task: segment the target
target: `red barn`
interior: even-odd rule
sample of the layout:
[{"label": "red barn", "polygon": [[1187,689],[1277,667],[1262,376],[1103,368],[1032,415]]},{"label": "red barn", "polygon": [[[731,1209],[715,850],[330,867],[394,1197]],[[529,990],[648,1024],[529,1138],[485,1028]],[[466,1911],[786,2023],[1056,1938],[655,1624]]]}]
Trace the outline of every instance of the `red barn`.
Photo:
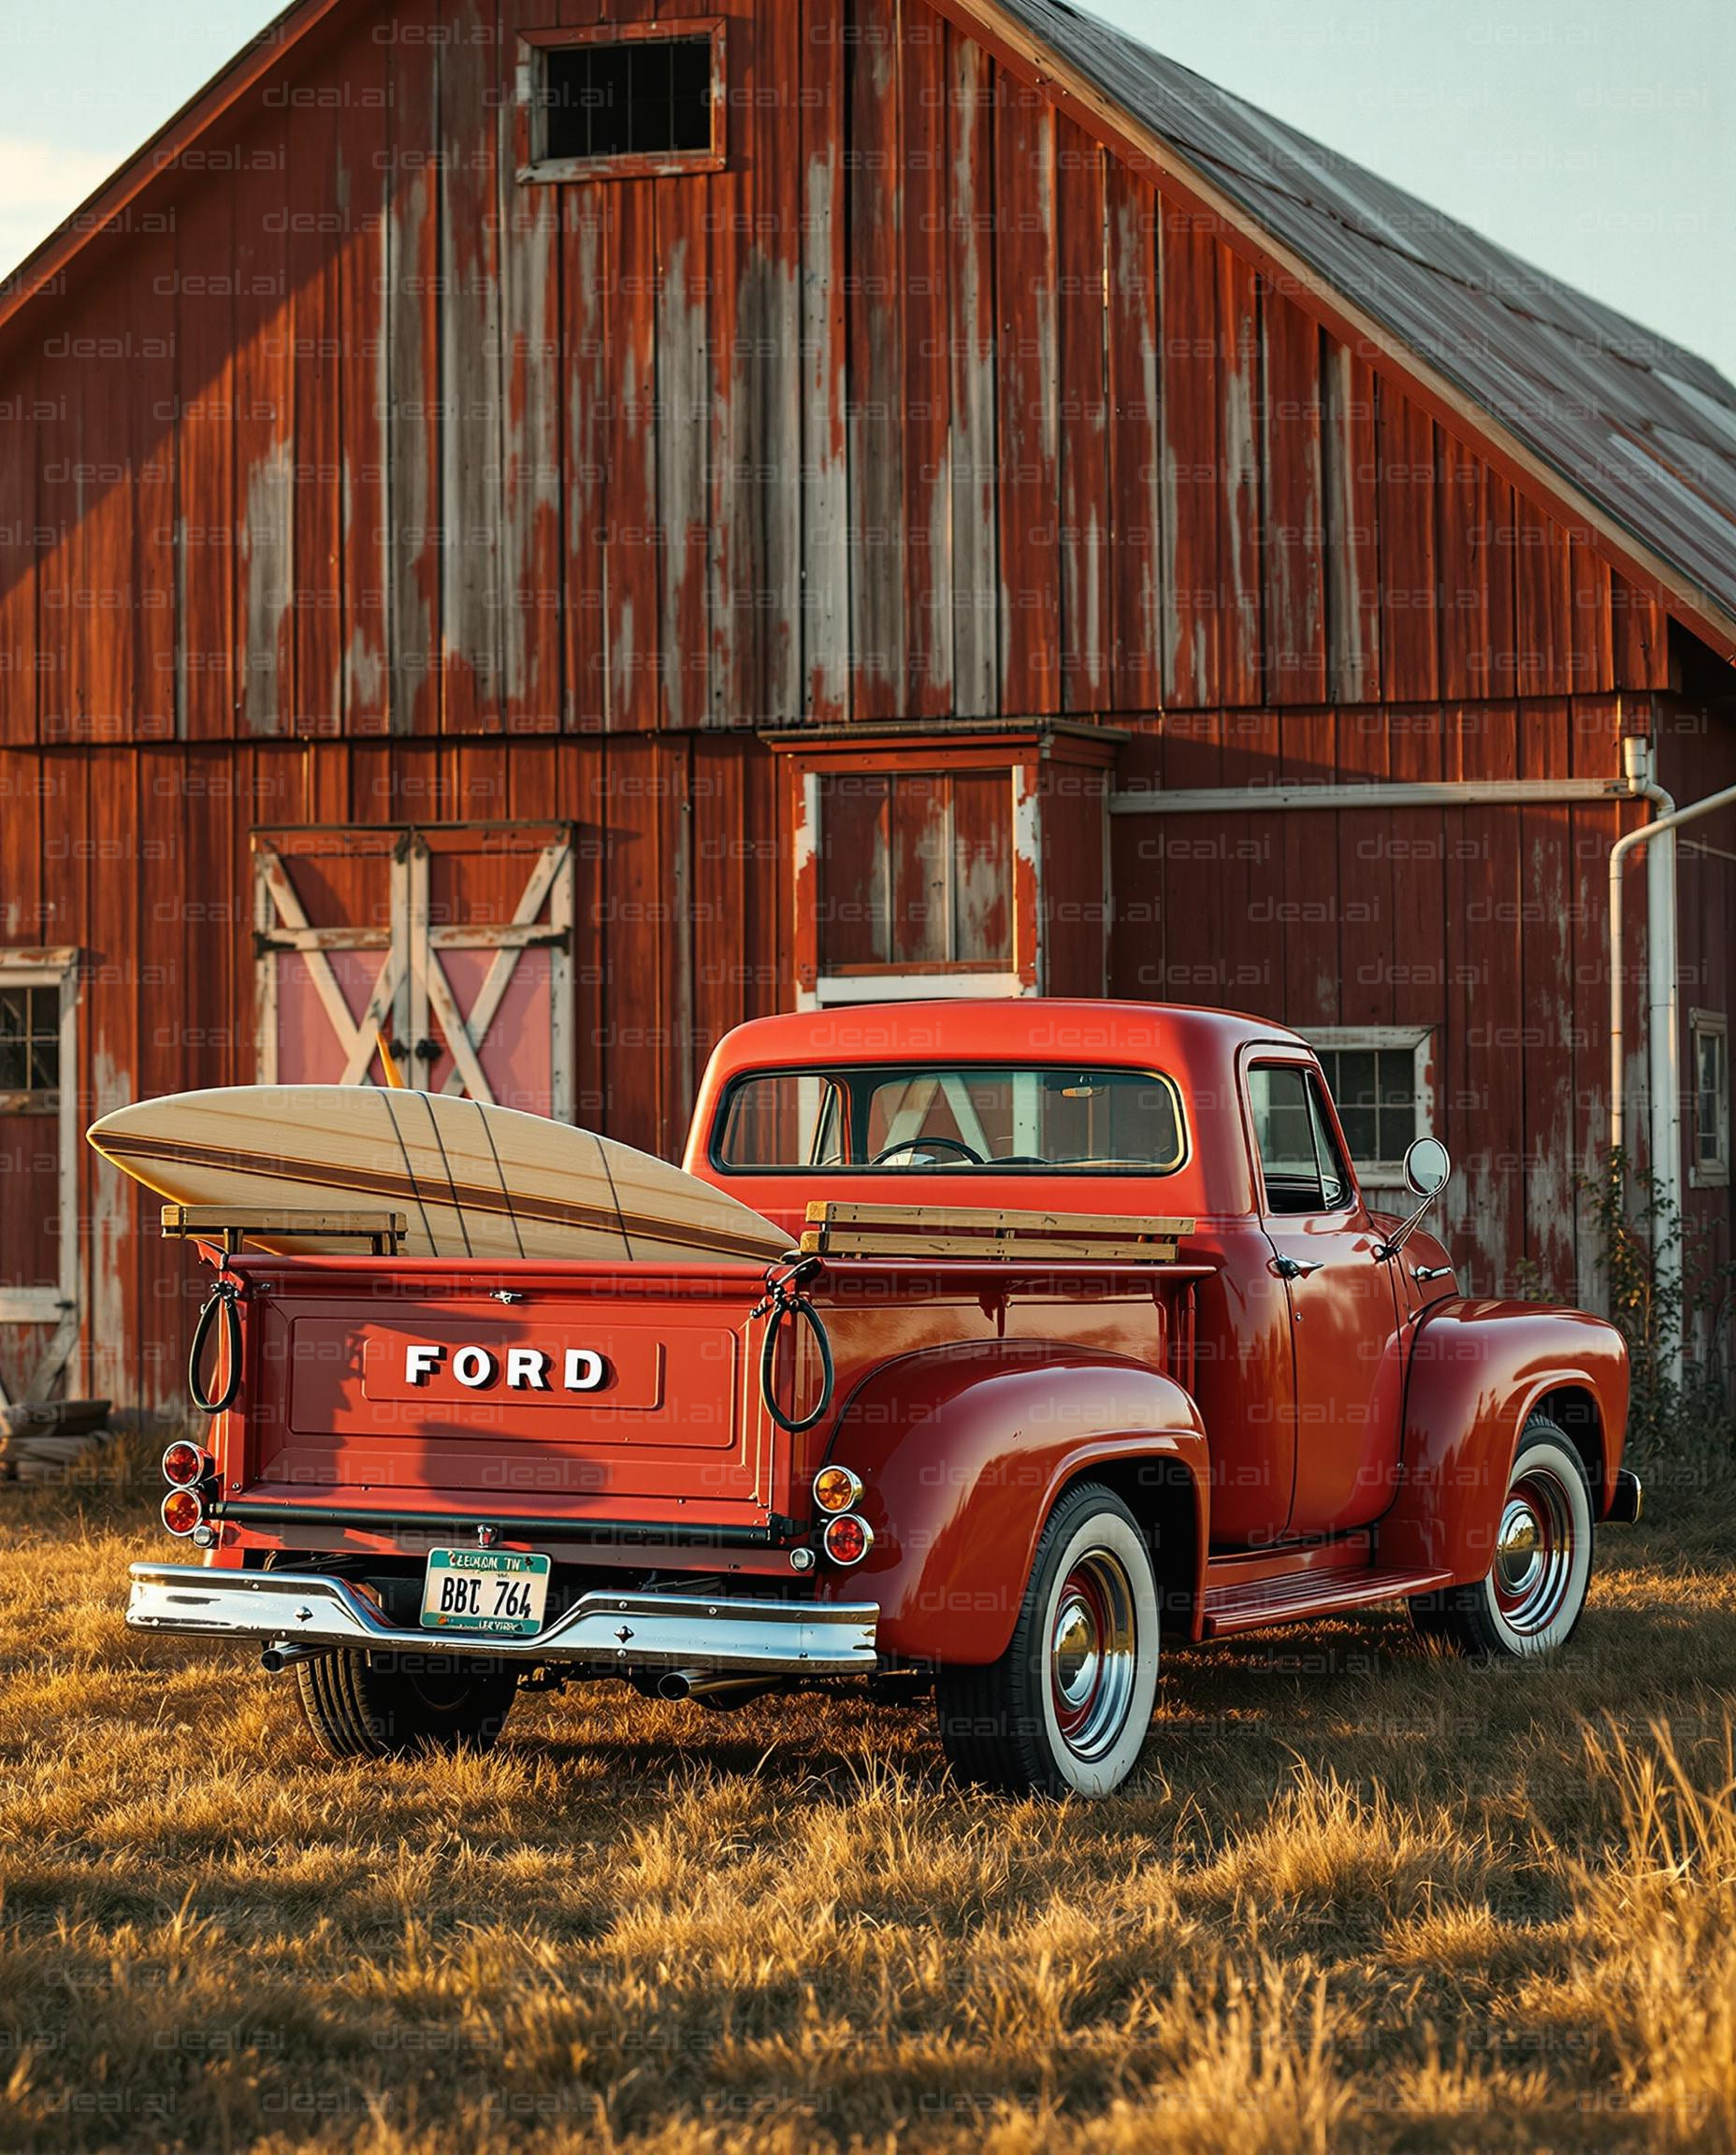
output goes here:
[{"label": "red barn", "polygon": [[[1521,1276],[1589,1286],[1587,1212],[1574,1182],[1609,1131],[1608,852],[1620,832],[1736,778],[1736,391],[1708,367],[1057,0],[300,0],[8,281],[0,325],[0,1375],[13,1396],[67,1385],[150,1407],[178,1396],[188,1284],[137,1195],[79,1146],[83,1123],[131,1096],[280,1075],[369,1080],[383,1024],[422,1084],[490,1093],[674,1153],[708,1046],[742,1017],[806,1002],[933,991],[1158,996],[1240,1006],[1290,1020],[1328,1050],[1369,1182],[1385,1186],[1410,1135],[1434,1126],[1458,1156],[1450,1224],[1480,1289]],[[1623,1065],[1629,1127],[1728,1254],[1731,833],[1708,820],[1628,879]]]}]

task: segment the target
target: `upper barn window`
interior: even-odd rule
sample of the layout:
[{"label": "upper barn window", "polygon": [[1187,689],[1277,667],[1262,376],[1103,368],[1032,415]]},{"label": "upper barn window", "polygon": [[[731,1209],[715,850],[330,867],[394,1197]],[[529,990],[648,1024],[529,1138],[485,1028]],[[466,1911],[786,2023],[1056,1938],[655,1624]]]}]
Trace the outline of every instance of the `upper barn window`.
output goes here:
[{"label": "upper barn window", "polygon": [[51,1112],[58,1106],[61,1078],[61,996],[58,987],[0,984],[0,1106],[14,1112]]},{"label": "upper barn window", "polygon": [[723,34],[721,22],[706,20],[535,32],[524,41],[519,76],[521,181],[555,182],[615,176],[639,177],[717,168],[723,163]]}]

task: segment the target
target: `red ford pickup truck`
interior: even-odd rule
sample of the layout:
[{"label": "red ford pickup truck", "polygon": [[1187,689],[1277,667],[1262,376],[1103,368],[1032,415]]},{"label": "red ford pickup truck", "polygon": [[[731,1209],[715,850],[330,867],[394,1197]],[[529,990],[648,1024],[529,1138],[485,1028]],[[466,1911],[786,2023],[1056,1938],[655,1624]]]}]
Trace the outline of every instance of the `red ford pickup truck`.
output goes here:
[{"label": "red ford pickup truck", "polygon": [[[934,1698],[945,1752],[962,1777],[995,1788],[1107,1793],[1134,1769],[1151,1720],[1161,1633],[1195,1642],[1403,1598],[1423,1632],[1480,1657],[1536,1656],[1561,1646],[1583,1609],[1597,1524],[1638,1516],[1639,1482],[1621,1467],[1628,1372],[1619,1334],[1586,1313],[1461,1294],[1449,1253],[1419,1223],[1449,1175],[1443,1148],[1419,1139],[1407,1168],[1419,1206],[1408,1220],[1367,1208],[1319,1063],[1282,1027],[1213,1010],[1103,1003],[959,1001],[854,1008],[753,1021],[722,1041],[704,1077],[685,1165],[788,1229],[792,1257],[765,1278],[736,1264],[633,1265],[239,1254],[224,1261],[238,1298],[240,1389],[174,1473],[199,1499],[176,1514],[204,1563],[136,1565],[127,1618],[136,1627],[257,1641],[267,1668],[293,1670],[311,1729],[339,1757],[495,1739],[519,1685],[621,1678],[653,1694],[730,1706],[775,1687],[862,1677],[885,1699]],[[363,1383],[383,1356],[403,1384]],[[562,1381],[514,1387],[534,1367]]]}]

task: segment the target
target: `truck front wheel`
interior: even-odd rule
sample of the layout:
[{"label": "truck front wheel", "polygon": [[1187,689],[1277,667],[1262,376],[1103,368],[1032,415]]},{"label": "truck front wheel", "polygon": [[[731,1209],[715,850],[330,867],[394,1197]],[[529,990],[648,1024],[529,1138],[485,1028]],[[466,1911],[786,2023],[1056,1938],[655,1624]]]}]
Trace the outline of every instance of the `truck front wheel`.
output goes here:
[{"label": "truck front wheel", "polygon": [[962,1779],[1005,1791],[1098,1796],[1111,1793],[1133,1771],[1149,1730],[1157,1680],[1159,1630],[1157,1582],[1148,1540],[1125,1504],[1101,1484],[1084,1483],[1070,1490],[1054,1508],[1040,1540],[1009,1647],[998,1661],[985,1666],[943,1666],[936,1682],[940,1733],[948,1760]]},{"label": "truck front wheel", "polygon": [[1487,1660],[1542,1656],[1565,1643],[1577,1623],[1585,1600],[1593,1552],[1593,1515],[1584,1469],[1566,1433],[1544,1415],[1529,1418],[1518,1447],[1497,1525],[1495,1557],[1484,1578],[1412,1600],[1411,1613],[1417,1629],[1472,1657]]},{"label": "truck front wheel", "polygon": [[308,1726],[326,1750],[335,1758],[403,1757],[423,1750],[488,1749],[495,1743],[510,1710],[517,1685],[516,1670],[483,1660],[441,1655],[390,1656],[357,1650],[339,1650],[296,1665],[297,1689]]}]

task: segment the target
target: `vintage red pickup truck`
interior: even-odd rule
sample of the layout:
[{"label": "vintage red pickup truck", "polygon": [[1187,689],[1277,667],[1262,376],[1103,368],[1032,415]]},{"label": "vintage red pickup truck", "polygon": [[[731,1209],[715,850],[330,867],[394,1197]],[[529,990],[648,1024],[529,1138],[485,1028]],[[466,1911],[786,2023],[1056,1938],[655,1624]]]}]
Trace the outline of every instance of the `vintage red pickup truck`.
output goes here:
[{"label": "vintage red pickup truck", "polygon": [[1107,1793],[1129,1775],[1150,1730],[1161,1635],[1197,1642],[1403,1598],[1423,1632],[1478,1656],[1539,1656],[1567,1640],[1584,1602],[1596,1524],[1638,1516],[1639,1482],[1621,1468],[1628,1370],[1618,1333],[1584,1312],[1462,1295],[1447,1251],[1418,1224],[1449,1173],[1442,1148],[1419,1139],[1409,1168],[1419,1208],[1405,1221],[1367,1210],[1317,1060],[1283,1027],[1210,1010],[1102,1003],[959,1001],[857,1007],[753,1021],[721,1042],[703,1080],[685,1165],[788,1229],[792,1257],[767,1279],[736,1264],[634,1265],[240,1254],[224,1261],[239,1319],[239,1389],[203,1443],[169,1448],[174,1523],[205,1550],[202,1565],[137,1564],[127,1615],[137,1627],[255,1640],[269,1669],[293,1669],[312,1730],[340,1757],[495,1738],[519,1685],[621,1677],[651,1693],[731,1705],[773,1687],[863,1677],[887,1699],[934,1697],[945,1752],[962,1776],[997,1788]]}]

